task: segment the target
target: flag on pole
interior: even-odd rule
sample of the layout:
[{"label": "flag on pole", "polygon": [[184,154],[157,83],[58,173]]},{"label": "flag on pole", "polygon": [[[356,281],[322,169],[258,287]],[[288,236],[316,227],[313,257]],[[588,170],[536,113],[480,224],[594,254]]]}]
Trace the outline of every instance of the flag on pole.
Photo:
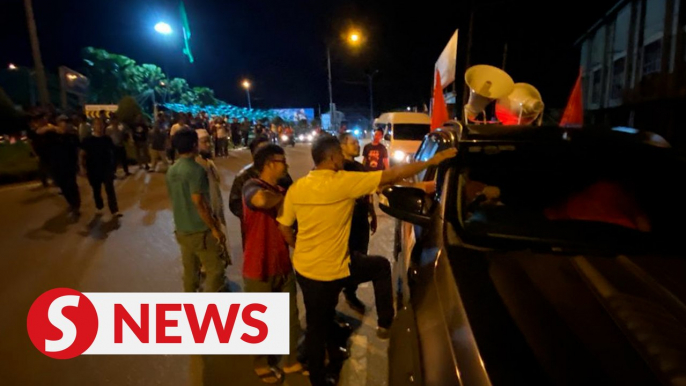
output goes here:
[{"label": "flag on pole", "polygon": [[560,122],[560,126],[565,127],[581,127],[583,124],[583,111],[582,88],[582,77],[580,71],[579,75],[573,89],[566,107],[564,111],[563,116]]},{"label": "flag on pole", "polygon": [[443,93],[443,88],[441,82],[440,73],[436,69],[435,84],[433,95],[433,100],[431,112],[431,131],[432,131],[443,126],[443,124],[449,120],[448,112]]}]

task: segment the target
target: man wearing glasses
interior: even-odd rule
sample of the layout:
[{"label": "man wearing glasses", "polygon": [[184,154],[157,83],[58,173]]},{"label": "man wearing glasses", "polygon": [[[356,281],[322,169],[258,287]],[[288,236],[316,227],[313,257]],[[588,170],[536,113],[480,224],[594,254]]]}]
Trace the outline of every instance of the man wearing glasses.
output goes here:
[{"label": "man wearing glasses", "polygon": [[[298,314],[296,291],[296,281],[287,244],[280,230],[276,218],[286,191],[278,185],[278,180],[287,175],[288,168],[284,150],[278,145],[268,144],[259,148],[254,155],[254,166],[259,173],[259,177],[250,179],[243,187],[243,230],[245,237],[243,275],[245,292],[289,292],[290,306],[290,353],[283,366],[283,370],[286,374],[304,370],[302,366],[297,360],[297,343],[301,332]],[[255,359],[255,372],[264,382],[273,383],[281,378],[280,370],[269,365],[268,357],[258,355]]]}]

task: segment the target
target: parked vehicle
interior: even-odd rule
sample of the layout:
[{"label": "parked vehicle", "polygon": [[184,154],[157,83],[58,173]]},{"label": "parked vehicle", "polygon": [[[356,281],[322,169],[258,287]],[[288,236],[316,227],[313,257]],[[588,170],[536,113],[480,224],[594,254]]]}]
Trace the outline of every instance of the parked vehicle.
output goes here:
[{"label": "parked vehicle", "polygon": [[686,171],[686,163],[658,135],[620,128],[563,129],[558,127],[476,126],[442,128],[427,135],[414,158],[423,160],[448,147],[458,147],[458,157],[416,175],[416,181],[437,181],[435,195],[409,185],[384,188],[387,203],[380,208],[398,220],[394,271],[398,313],[391,331],[389,351],[389,385],[466,385],[613,384],[630,385],[673,384],[686,376],[686,261],[682,243],[686,209],[685,190],[680,180]]}]

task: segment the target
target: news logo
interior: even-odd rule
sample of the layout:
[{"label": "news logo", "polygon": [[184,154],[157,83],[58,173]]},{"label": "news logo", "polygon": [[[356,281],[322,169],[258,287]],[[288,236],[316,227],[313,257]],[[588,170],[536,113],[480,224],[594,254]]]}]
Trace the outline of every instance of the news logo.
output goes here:
[{"label": "news logo", "polygon": [[36,299],[29,311],[27,319],[27,330],[32,343],[43,354],[56,359],[69,359],[81,355],[102,355],[106,354],[125,355],[158,354],[171,355],[252,354],[277,355],[288,354],[289,318],[288,293],[81,293],[73,289],[57,288],[46,292]]}]

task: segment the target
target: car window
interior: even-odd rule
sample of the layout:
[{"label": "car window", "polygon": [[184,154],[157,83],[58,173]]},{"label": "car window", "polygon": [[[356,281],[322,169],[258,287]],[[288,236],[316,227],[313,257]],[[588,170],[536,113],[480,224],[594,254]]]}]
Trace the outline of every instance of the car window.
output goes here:
[{"label": "car window", "polygon": [[576,244],[594,247],[628,247],[643,243],[659,242],[666,245],[678,240],[679,233],[674,227],[686,213],[683,197],[685,193],[676,176],[686,172],[683,160],[675,158],[664,151],[644,146],[612,146],[564,143],[555,145],[545,144],[540,145],[472,146],[465,148],[460,157],[458,196],[459,221],[466,234],[485,237],[499,237],[548,243]]},{"label": "car window", "polygon": [[396,140],[406,140],[419,141],[424,139],[425,135],[429,133],[430,125],[426,124],[417,124],[395,123],[393,126],[393,138]]},{"label": "car window", "polygon": [[[426,161],[433,157],[438,152],[449,148],[452,144],[443,133],[432,133],[425,138],[415,156],[415,161]],[[417,174],[417,181],[430,181],[435,179],[436,175],[436,167],[430,167]]]}]

